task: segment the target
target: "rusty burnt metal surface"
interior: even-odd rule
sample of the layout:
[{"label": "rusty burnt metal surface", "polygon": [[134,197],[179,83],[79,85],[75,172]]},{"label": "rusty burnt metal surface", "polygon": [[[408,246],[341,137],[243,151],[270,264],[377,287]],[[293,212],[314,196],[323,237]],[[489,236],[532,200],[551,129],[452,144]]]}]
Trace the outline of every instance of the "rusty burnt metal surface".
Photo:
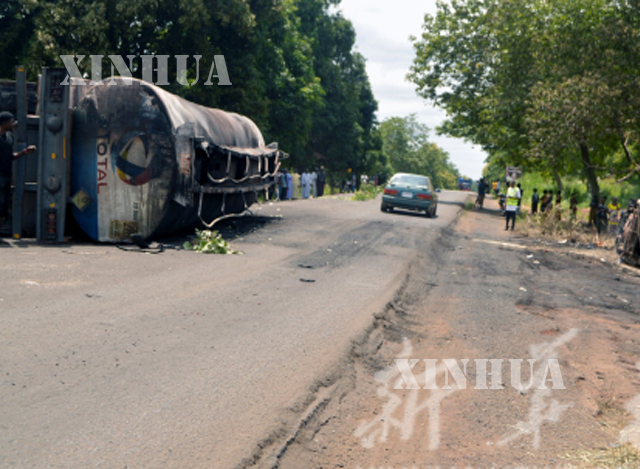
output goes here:
[{"label": "rusty burnt metal surface", "polygon": [[640,202],[640,198],[636,203],[635,207],[630,207],[623,222],[622,231],[616,244],[621,261],[629,265],[640,267],[640,214],[638,209]]},{"label": "rusty burnt metal surface", "polygon": [[70,196],[74,202],[73,213],[80,226],[92,238],[99,241],[122,241],[137,233],[147,238],[156,237],[228,214],[242,212],[256,200],[258,191],[267,190],[273,183],[273,177],[283,153],[274,145],[266,145],[258,127],[247,117],[194,104],[151,84],[133,79],[129,85],[121,78],[115,78],[116,85],[101,84],[89,88],[74,110],[72,154],[72,186]]}]

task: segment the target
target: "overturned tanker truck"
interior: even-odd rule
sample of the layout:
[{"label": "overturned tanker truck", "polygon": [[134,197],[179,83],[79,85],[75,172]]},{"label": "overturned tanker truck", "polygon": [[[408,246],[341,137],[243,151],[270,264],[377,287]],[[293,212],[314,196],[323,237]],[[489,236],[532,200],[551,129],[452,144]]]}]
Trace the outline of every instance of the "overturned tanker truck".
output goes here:
[{"label": "overturned tanker truck", "polygon": [[144,81],[115,77],[116,86],[104,83],[92,86],[74,106],[72,132],[70,184],[71,205],[74,217],[84,232],[95,240],[105,242],[127,241],[135,234],[147,239],[157,237],[200,224],[211,227],[214,221],[230,214],[244,213],[257,199],[258,193],[268,190],[273,184],[280,159],[286,157],[275,144],[265,145],[261,132],[251,120],[243,116],[194,104]]}]

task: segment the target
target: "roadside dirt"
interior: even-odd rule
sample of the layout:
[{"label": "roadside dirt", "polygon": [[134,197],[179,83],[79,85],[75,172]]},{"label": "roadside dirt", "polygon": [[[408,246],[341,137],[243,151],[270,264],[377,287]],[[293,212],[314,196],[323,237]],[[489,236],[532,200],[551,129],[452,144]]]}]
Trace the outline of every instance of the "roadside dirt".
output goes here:
[{"label": "roadside dirt", "polygon": [[[453,228],[442,229],[431,251],[418,253],[397,295],[376,318],[375,323],[360,343],[354,344],[351,357],[338,374],[342,377],[322,391],[275,461],[264,461],[265,467],[296,468],[344,468],[563,467],[640,467],[639,453],[628,442],[640,443],[640,417],[636,406],[640,401],[640,313],[638,278],[609,263],[538,245],[504,230],[504,220],[490,201],[488,210],[464,212]],[[425,388],[426,360],[437,360],[436,365],[442,368],[444,359],[453,359],[462,370],[467,358],[466,389],[460,389],[452,374],[447,375],[451,389],[446,389],[444,372],[438,367],[434,390]],[[394,359],[416,359],[414,370],[403,380]],[[512,381],[512,360],[522,360],[522,380]],[[482,359],[499,361],[500,377],[488,362],[485,374],[481,367]],[[421,389],[406,389],[409,375],[413,374]],[[536,359],[531,376],[527,359]],[[517,389],[520,382],[526,387],[531,380],[531,388]],[[553,369],[552,360],[557,358],[556,375]],[[487,389],[481,389],[484,376]]]}]

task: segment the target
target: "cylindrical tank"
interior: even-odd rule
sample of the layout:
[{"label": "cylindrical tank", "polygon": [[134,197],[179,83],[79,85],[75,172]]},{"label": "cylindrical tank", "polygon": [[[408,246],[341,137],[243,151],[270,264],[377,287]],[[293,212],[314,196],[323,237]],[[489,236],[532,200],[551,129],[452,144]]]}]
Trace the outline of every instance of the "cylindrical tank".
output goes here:
[{"label": "cylindrical tank", "polygon": [[279,153],[276,148],[266,146],[260,131],[251,120],[243,116],[194,104],[149,83],[134,79],[115,78],[115,84],[109,84],[110,79],[92,87],[77,105],[73,115],[71,158],[71,196],[73,213],[80,227],[92,238],[98,241],[124,241],[136,233],[145,238],[158,237],[196,224],[201,218],[208,221],[224,213],[239,212],[255,201],[256,192],[269,186]]}]

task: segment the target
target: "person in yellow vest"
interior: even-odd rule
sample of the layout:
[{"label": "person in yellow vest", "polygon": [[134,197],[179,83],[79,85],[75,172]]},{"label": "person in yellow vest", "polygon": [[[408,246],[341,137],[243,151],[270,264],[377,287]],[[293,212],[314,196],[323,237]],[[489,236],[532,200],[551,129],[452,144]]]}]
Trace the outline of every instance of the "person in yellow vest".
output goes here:
[{"label": "person in yellow vest", "polygon": [[618,230],[620,215],[621,206],[619,202],[617,197],[614,197],[611,202],[607,207],[609,214],[609,230],[610,234],[615,236],[617,234]]},{"label": "person in yellow vest", "polygon": [[517,211],[520,198],[520,194],[519,190],[515,186],[515,182],[509,182],[509,187],[506,194],[507,198],[506,205],[506,226],[505,230],[509,230],[509,221],[512,220],[511,227],[512,232],[514,230]]}]

